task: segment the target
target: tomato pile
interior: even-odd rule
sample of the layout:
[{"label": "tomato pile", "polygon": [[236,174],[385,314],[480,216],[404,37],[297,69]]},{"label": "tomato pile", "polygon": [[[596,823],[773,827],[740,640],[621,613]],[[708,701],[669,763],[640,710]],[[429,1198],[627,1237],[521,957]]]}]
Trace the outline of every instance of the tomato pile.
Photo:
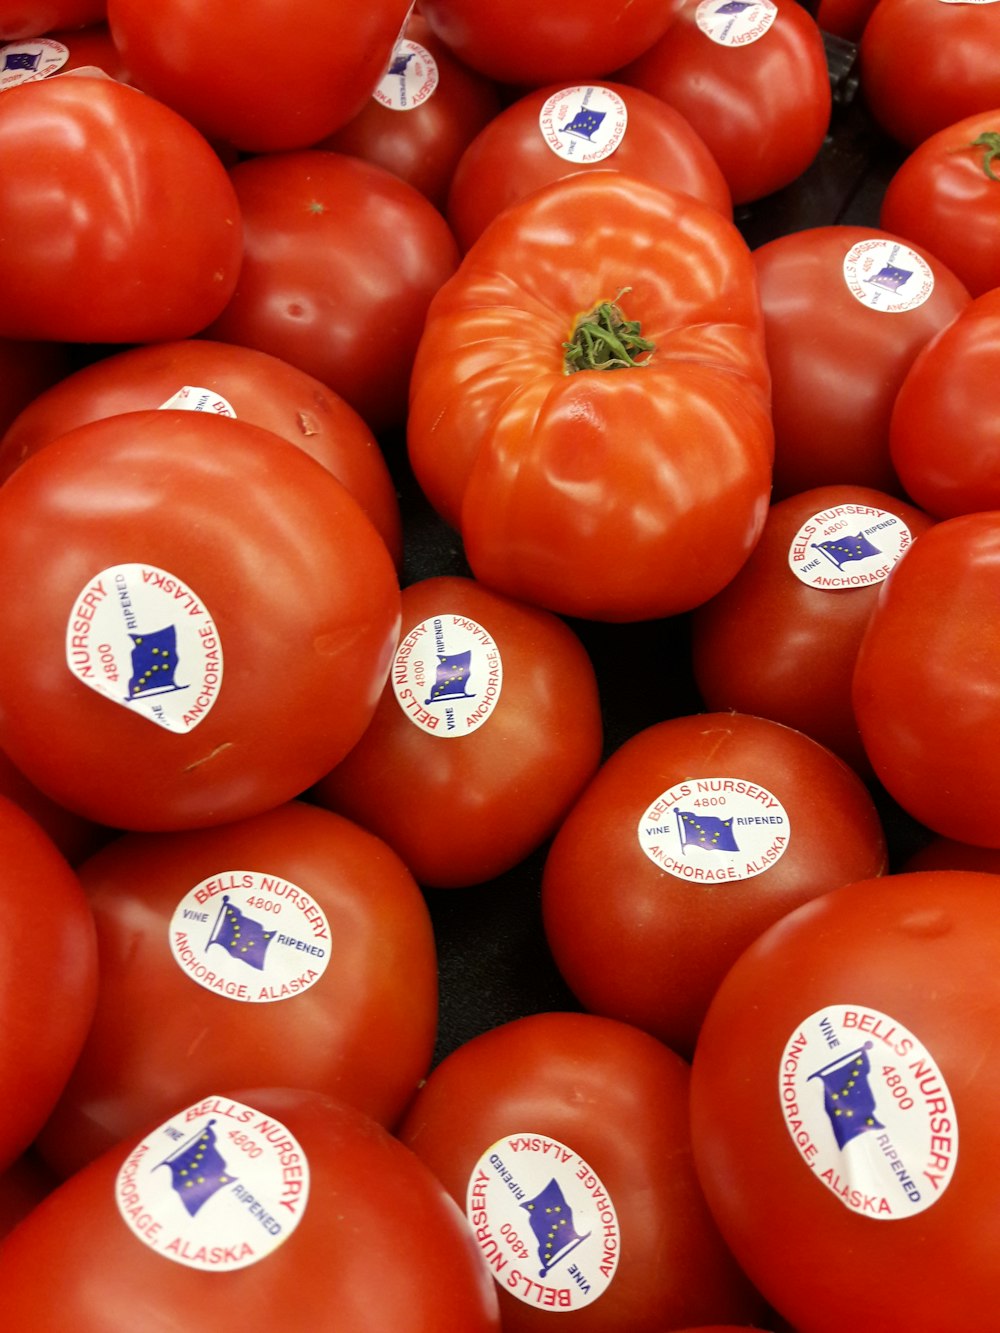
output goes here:
[{"label": "tomato pile", "polygon": [[1000,361],[1000,4],[995,0],[584,0],[555,10],[528,0],[390,0],[273,6],[131,0],[0,0],[0,1283],[3,1333],[243,1328],[354,1333],[670,1333],[1000,1330],[996,1031],[1000,1015],[1000,475],[994,386]]}]

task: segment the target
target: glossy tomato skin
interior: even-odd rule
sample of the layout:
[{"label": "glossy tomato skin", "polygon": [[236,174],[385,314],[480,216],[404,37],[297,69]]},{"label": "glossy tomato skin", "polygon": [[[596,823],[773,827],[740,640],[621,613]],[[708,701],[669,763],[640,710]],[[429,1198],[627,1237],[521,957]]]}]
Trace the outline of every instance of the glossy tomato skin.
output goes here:
[{"label": "glossy tomato skin", "polygon": [[351,404],[374,431],[399,424],[405,414],[410,369],[429,301],[458,264],[458,247],[442,215],[419,191],[381,167],[345,155],[316,149],[247,159],[230,169],[244,221],[245,254],[238,284],[230,302],[206,332],[207,336],[271,352],[324,382]]},{"label": "glossy tomato skin", "polygon": [[[474,576],[508,595],[583,619],[621,622],[659,617],[690,608],[720,589],[746,559],[763,525],[770,484],[772,447],[768,374],[751,256],[734,225],[702,201],[609,171],[577,174],[544,187],[496,217],[433,300],[415,360],[407,425],[409,456],[417,480],[442,518],[460,531]],[[637,367],[565,373],[565,344],[581,317],[619,298],[623,319],[636,322],[655,348]]]},{"label": "glossy tomato skin", "polygon": [[1000,848],[977,846],[941,836],[932,836],[929,840],[908,856],[900,870],[908,872],[927,870],[970,870],[996,874],[1000,872]]},{"label": "glossy tomato skin", "polygon": [[229,14],[185,0],[163,0],[154,13],[137,0],[109,0],[107,11],[109,28],[136,85],[168,104],[209,137],[251,154],[309,147],[347,121],[359,111],[385,71],[410,7],[409,0],[377,0],[361,8],[343,2],[318,4],[315,0],[289,0],[281,6],[282,33],[276,35],[274,7],[268,0],[253,0],[241,8],[238,23]]},{"label": "glossy tomato skin", "polygon": [[[775,436],[774,500],[820,485],[850,483],[898,494],[900,488],[889,457],[889,425],[895,396],[910,365],[926,342],[965,308],[971,297],[954,273],[924,249],[874,228],[840,224],[787,233],[757,247],[753,253],[765,323],[767,354],[773,381],[772,405]],[[894,295],[898,309],[878,308],[854,293],[882,293],[862,275],[862,265],[894,264],[912,274],[898,292],[913,288],[914,295]],[[845,265],[851,270],[851,286],[845,276]]]},{"label": "glossy tomato skin", "polygon": [[[543,1012],[502,1024],[463,1043],[436,1066],[415,1099],[400,1128],[400,1137],[431,1169],[470,1218],[499,1291],[505,1333],[561,1327],[566,1320],[579,1329],[613,1333],[655,1333],[693,1320],[717,1318],[753,1321],[763,1305],[720,1243],[690,1168],[688,1110],[689,1066],[671,1050],[631,1026],[584,1013]],[[501,1165],[491,1161],[486,1171],[507,1169],[510,1189],[522,1188],[530,1200],[528,1153],[541,1153],[546,1181],[553,1176],[566,1191],[568,1159],[604,1206],[597,1232],[608,1238],[604,1260],[617,1256],[613,1277],[589,1305],[576,1306],[544,1294],[570,1288],[569,1265],[594,1272],[594,1245],[581,1244],[572,1258],[540,1276],[527,1212],[518,1232],[527,1244],[519,1257],[502,1246],[499,1222],[470,1199],[470,1183],[493,1145]],[[572,1226],[582,1234],[588,1214],[574,1210]]]},{"label": "glossy tomato skin", "polygon": [[73,28],[103,21],[106,16],[106,0],[18,0],[13,4],[6,6],[0,17],[0,41],[11,41],[40,36],[51,33],[58,28]]},{"label": "glossy tomato skin", "polygon": [[527,0],[508,0],[503,6],[483,6],[472,0],[421,0],[420,11],[440,37],[466,64],[503,83],[528,87],[559,80],[605,75],[639,55],[660,36],[673,19],[677,7],[676,0],[666,4],[653,0],[614,0],[609,4],[594,0],[583,0],[557,17]]},{"label": "glossy tomato skin", "polygon": [[982,608],[992,605],[1000,582],[1000,512],[993,510],[943,520],[922,536],[883,588],[859,648],[853,684],[854,706],[859,728],[874,771],[895,801],[934,833],[990,848],[1000,845],[1000,764],[994,739],[1000,715],[1000,691],[993,666],[997,651],[997,624]]},{"label": "glossy tomato skin", "polygon": [[19,1157],[9,1166],[0,1172],[0,1241],[44,1199],[58,1183],[33,1152],[26,1152]]},{"label": "glossy tomato skin", "polygon": [[[367,826],[392,845],[424,886],[453,888],[482,882],[514,868],[550,836],[600,763],[603,729],[596,674],[581,640],[558,616],[499,595],[471,579],[439,575],[404,588],[400,644],[374,718],[354,749],[312,791],[313,798]],[[439,624],[445,655],[454,650],[456,633],[473,654],[470,671],[458,690],[435,698],[433,645]],[[422,657],[431,663],[431,674],[414,664]]]},{"label": "glossy tomato skin", "polygon": [[[923,246],[951,269],[974,298],[1000,285],[1000,180],[995,174],[995,138],[1000,132],[1000,111],[988,109],[943,128],[923,140],[899,166],[888,182],[880,207],[880,226]],[[983,135],[995,137],[986,143],[975,143]]]},{"label": "glossy tomato skin", "polygon": [[78,426],[107,416],[162,407],[190,387],[185,403],[192,407],[201,401],[200,389],[209,392],[201,411],[232,414],[292,442],[325,466],[351,493],[382,536],[398,568],[402,558],[402,523],[395,487],[385,459],[369,427],[341,396],[313,376],[266,352],[201,338],[163,342],[110,354],[69,374],[27,403],[0,439],[0,483],[39,448]]},{"label": "glossy tomato skin", "polygon": [[[101,973],[96,1012],[76,1067],[35,1145],[55,1172],[64,1178],[147,1122],[240,1076],[251,1051],[255,1075],[269,1083],[322,1090],[390,1126],[398,1119],[431,1064],[437,1021],[436,947],[426,904],[410,873],[386,844],[343,817],[297,801],[220,828],[158,834],[127,834],[85,861],[77,869],[96,921]],[[227,951],[225,927],[216,923],[225,896],[248,920],[273,933],[258,967]]]},{"label": "glossy tomato skin", "polygon": [[242,257],[242,232],[237,198],[225,169],[205,139],[172,109],[111,78],[82,75],[37,80],[6,89],[0,102],[0,181],[0,228],[7,240],[0,263],[0,283],[5,293],[0,335],[16,339],[120,343],[193,336],[218,316],[234,290]]},{"label": "glossy tomato skin", "polygon": [[[528,93],[503,109],[469,144],[458,163],[447,201],[446,215],[462,249],[467,250],[496,214],[536,189],[573,172],[588,170],[619,170],[637,178],[693,195],[732,219],[732,202],[728,186],[712,153],[682,114],[642,90],[609,81],[567,89],[553,83]],[[560,140],[558,131],[590,92],[591,98],[617,98],[609,115],[619,112],[625,124],[620,143],[609,155],[597,157],[592,163],[569,156],[572,139]],[[539,121],[543,115],[560,147],[555,152]],[[553,104],[551,100],[564,90],[569,95]]]},{"label": "glossy tomato skin", "polygon": [[[0,557],[6,576],[3,606],[10,633],[0,648],[0,720],[3,749],[31,781],[59,804],[109,827],[160,830],[227,822],[290,800],[325,773],[360,737],[381,694],[398,628],[400,588],[383,540],[342,485],[304,452],[251,423],[197,413],[150,411],[124,414],[83,425],[41,450],[0,487]],[[116,637],[130,622],[122,603],[122,624],[102,622],[119,647],[87,628],[116,606],[110,590],[122,577],[137,631],[172,627],[187,656],[165,679],[166,691],[130,702],[128,641]],[[102,644],[110,653],[109,695],[97,690],[107,675]],[[57,539],[61,558],[50,558]]]},{"label": "glossy tomato skin", "polygon": [[935,133],[971,115],[1000,107],[1000,73],[991,54],[1000,38],[1000,13],[993,4],[941,3],[937,0],[880,0],[869,16],[859,42],[858,63],[861,97],[882,129],[911,150]]},{"label": "glossy tomato skin", "polygon": [[680,112],[705,142],[720,167],[735,204],[751,203],[793,182],[812,164],[822,147],[830,122],[832,94],[822,34],[809,9],[791,0],[780,0],[773,6],[757,6],[758,23],[734,44],[724,29],[707,23],[702,0],[685,0],[664,35],[617,75],[622,81],[648,91]]},{"label": "glossy tomato skin", "polygon": [[[712,1210],[736,1255],[769,1301],[802,1333],[830,1333],[843,1327],[843,1269],[812,1262],[818,1252],[850,1257],[851,1280],[865,1293],[865,1324],[889,1333],[929,1333],[942,1328],[995,1327],[998,1285],[991,1182],[1000,1163],[995,1108],[996,1068],[982,1057],[995,1031],[1000,1000],[995,962],[1000,915],[996,876],[964,872],[929,871],[858,882],[819,898],[783,918],[743,955],[723,981],[706,1018],[692,1066],[692,1132],[697,1168]],[[823,1072],[843,1057],[861,1060],[861,1085],[873,1095],[876,1125],[839,1145],[834,1133],[836,1099],[826,1111]],[[828,1037],[817,1039],[817,1026],[825,1014]]]},{"label": "glossy tomato skin", "polygon": [[[366,1333],[376,1327],[401,1333],[500,1332],[496,1297],[459,1211],[420,1161],[377,1123],[328,1095],[302,1089],[242,1088],[218,1096],[219,1089],[171,1113],[170,1126],[180,1137],[211,1120],[226,1162],[248,1177],[251,1165],[229,1132],[249,1146],[284,1143],[288,1209],[277,1220],[288,1233],[276,1247],[234,1271],[207,1270],[172,1258],[167,1243],[190,1232],[181,1203],[171,1195],[136,1224],[159,1229],[146,1244],[124,1220],[124,1209],[135,1204],[130,1181],[149,1192],[156,1164],[140,1156],[146,1138],[136,1136],[109,1151],[51,1193],[0,1247],[0,1270],[10,1288],[4,1314],[9,1333],[52,1333],[65,1327],[68,1301],[79,1333],[126,1333],[134,1328],[140,1311],[145,1329],[183,1327],[191,1333],[207,1333],[238,1321],[245,1327],[279,1327],[291,1333],[311,1333],[332,1323],[344,1333]],[[276,1221],[238,1178],[227,1190],[274,1227]],[[218,1264],[227,1265],[226,1222],[220,1218],[217,1237]],[[391,1263],[375,1239],[380,1234],[393,1236]],[[203,1212],[219,1215],[222,1199],[210,1196]],[[174,1243],[173,1253],[196,1253],[194,1242]],[[305,1205],[292,1210],[303,1181],[309,1189]],[[51,1281],[55,1255],[62,1254],[59,1284]]]},{"label": "glossy tomato skin", "polygon": [[435,34],[421,14],[414,12],[408,20],[397,53],[408,61],[404,75],[387,74],[376,91],[354,118],[314,146],[362,158],[390,171],[416,188],[443,212],[454,171],[469,142],[501,109],[501,93],[494,81],[466,67]]},{"label": "glossy tomato skin", "polygon": [[702,1019],[719,982],[741,951],[779,917],[806,901],[854,879],[883,873],[886,867],[886,842],[877,809],[859,776],[831,752],[798,731],[759,717],[725,712],[685,716],[656,724],[633,736],[608,758],[561,826],[549,850],[543,874],[542,907],[545,934],[560,972],[585,1009],[640,1026],[685,1056],[692,1053]]},{"label": "glossy tomato skin", "polygon": [[[692,667],[699,692],[708,708],[755,714],[800,730],[838,754],[863,776],[870,776],[870,767],[853,712],[852,685],[854,666],[862,635],[886,574],[934,520],[916,506],[880,491],[849,485],[817,487],[772,503],[760,541],[739,573],[718,595],[692,613]],[[845,545],[846,562],[838,566],[838,542],[855,540],[855,549]],[[873,550],[871,556],[856,558],[864,543]]]},{"label": "glossy tomato skin", "polygon": [[50,837],[30,815],[6,796],[0,796],[0,864],[3,868],[4,931],[0,935],[0,1007],[4,1036],[0,1054],[0,1093],[6,1110],[0,1124],[0,1171],[6,1170],[32,1142],[62,1091],[82,1047],[96,1003],[98,976],[97,944],[93,918],[78,877]]},{"label": "glossy tomato skin", "polygon": [[894,466],[906,493],[932,513],[944,518],[1000,507],[1000,453],[994,396],[983,388],[993,382],[1000,365],[1000,292],[995,290],[981,294],[921,350],[901,384],[891,415],[889,445]]},{"label": "glossy tomato skin", "polygon": [[23,809],[44,831],[71,865],[75,865],[97,850],[113,835],[113,831],[90,821],[59,805],[44,794],[15,766],[4,751],[0,749],[0,793]]}]

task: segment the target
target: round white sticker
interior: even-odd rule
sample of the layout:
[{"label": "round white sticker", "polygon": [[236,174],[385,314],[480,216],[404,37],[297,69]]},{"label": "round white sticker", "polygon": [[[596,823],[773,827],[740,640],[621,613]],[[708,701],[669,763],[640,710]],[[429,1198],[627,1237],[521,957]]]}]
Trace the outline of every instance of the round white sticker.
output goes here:
[{"label": "round white sticker", "polygon": [[6,43],[0,47],[0,91],[25,82],[42,79],[56,72],[64,66],[70,55],[69,49],[59,41],[44,37]]},{"label": "round white sticker", "polygon": [[777,17],[777,6],[770,0],[702,0],[695,12],[696,22],[701,31],[714,42],[720,45],[733,47],[744,46],[757,41],[767,33]]},{"label": "round white sticker", "polygon": [[67,623],[66,650],[68,669],[85,685],[168,730],[180,733],[190,731],[205,718],[217,699],[223,676],[222,648],[218,632],[201,599],[183,581],[155,566],[138,563],[112,566],[99,572],[77,597]]},{"label": "round white sticker", "polygon": [[423,621],[404,635],[397,648],[391,671],[392,687],[400,707],[414,725],[434,736],[461,737],[475,731],[489,719],[500,696],[503,677],[502,659],[497,644],[482,626],[466,617],[453,614],[442,614]]},{"label": "round white sticker", "polygon": [[306,1154],[289,1130],[275,1118],[224,1097],[210,1096],[172,1117],[147,1137],[127,1157],[118,1171],[115,1188],[116,1203],[127,1226],[144,1244],[176,1263],[209,1272],[224,1272],[244,1268],[267,1257],[297,1228],[308,1202],[310,1173]]},{"label": "round white sticker", "polygon": [[236,412],[228,401],[221,395],[211,390],[193,386],[184,386],[159,406],[161,409],[184,410],[199,412],[207,412],[217,415],[235,418]]},{"label": "round white sticker", "polygon": [[748,780],[726,777],[688,779],[664,791],[647,808],[640,819],[637,831],[641,849],[659,868],[676,877],[694,882],[716,883],[751,878],[770,868],[786,851],[790,833],[788,816],[780,801],[767,789]]},{"label": "round white sticker", "polygon": [[327,917],[315,900],[296,885],[274,875],[242,870],[220,872],[195,886],[180,900],[169,924],[169,942],[174,959],[190,978],[205,988],[230,999],[251,1003],[266,1003],[287,999],[309,990],[323,976],[330,959],[331,938]]},{"label": "round white sticker", "polygon": [[906,524],[895,515],[879,508],[860,504],[844,503],[814,514],[804,521],[792,540],[788,555],[789,566],[799,580],[813,588],[831,590],[868,586],[881,582],[911,544],[912,536]]},{"label": "round white sticker", "polygon": [[546,100],[539,114],[539,127],[546,144],[558,156],[568,161],[590,164],[606,159],[618,148],[626,132],[628,116],[626,104],[616,92],[603,86],[583,85],[564,89],[553,94]]},{"label": "round white sticker", "polygon": [[394,111],[408,111],[417,108],[431,97],[437,88],[439,81],[439,70],[433,55],[424,47],[411,39],[403,39],[396,47],[388,68],[372,95],[381,106]]},{"label": "round white sticker", "polygon": [[780,1057],[779,1094],[783,1117],[798,1153],[817,1177],[849,1209],[877,1219],[892,1220],[920,1213],[939,1199],[952,1180],[958,1153],[958,1124],[952,1097],[936,1062],[917,1037],[896,1020],[877,1010],[858,1005],[835,1004],[811,1014],[792,1035]]},{"label": "round white sticker", "polygon": [[577,1154],[557,1140],[527,1132],[506,1136],[487,1149],[476,1164],[468,1182],[466,1208],[475,1239],[496,1282],[526,1304],[556,1311],[577,1310],[594,1302],[606,1291],[617,1270],[621,1242],[616,1208],[597,1173]]},{"label": "round white sticker", "polygon": [[899,242],[885,238],[873,238],[853,244],[843,260],[843,278],[853,296],[862,304],[872,309],[888,313],[901,313],[918,307],[928,299],[934,288],[933,272],[926,261],[911,248]]}]

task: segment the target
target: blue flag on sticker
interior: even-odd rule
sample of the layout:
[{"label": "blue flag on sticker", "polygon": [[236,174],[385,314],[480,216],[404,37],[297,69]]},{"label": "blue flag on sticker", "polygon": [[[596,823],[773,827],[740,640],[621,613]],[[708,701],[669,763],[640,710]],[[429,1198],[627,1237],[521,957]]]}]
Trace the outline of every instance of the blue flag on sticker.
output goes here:
[{"label": "blue flag on sticker", "polygon": [[470,699],[476,696],[465,691],[471,670],[471,649],[457,654],[444,655],[440,653],[435,675],[435,681],[431,688],[430,695],[425,701],[426,705],[446,699],[463,698]]},{"label": "blue flag on sticker", "polygon": [[400,77],[405,75],[408,65],[412,61],[414,53],[406,51],[397,51],[394,55],[390,63],[386,75]]},{"label": "blue flag on sticker", "polygon": [[813,543],[813,547],[820,552],[840,569],[843,565],[865,559],[871,556],[882,554],[880,550],[861,533],[837,538],[818,543]]},{"label": "blue flag on sticker", "polygon": [[228,1172],[227,1164],[216,1147],[216,1133],[213,1127],[215,1120],[209,1120],[203,1129],[189,1140],[178,1152],[157,1165],[169,1167],[172,1177],[171,1184],[190,1216],[194,1217],[205,1203],[221,1189],[232,1183],[237,1178]]},{"label": "blue flag on sticker", "polygon": [[824,1107],[840,1149],[857,1136],[869,1130],[884,1128],[876,1115],[875,1099],[869,1081],[871,1069],[867,1046],[851,1052],[808,1077],[821,1079],[824,1091]]},{"label": "blue flag on sticker", "polygon": [[914,271],[891,265],[885,265],[880,271],[866,280],[871,283],[895,292],[908,281]]},{"label": "blue flag on sticker", "polygon": [[554,1265],[589,1237],[590,1232],[580,1235],[575,1229],[573,1213],[557,1181],[553,1178],[535,1198],[519,1205],[530,1214],[530,1225],[536,1240],[539,1261],[541,1265],[539,1276],[545,1277]]},{"label": "blue flag on sticker", "polygon": [[593,135],[600,127],[607,113],[582,107],[568,123],[561,127],[561,132],[570,134],[591,141]]},{"label": "blue flag on sticker", "polygon": [[132,641],[131,660],[131,674],[128,697],[134,699],[186,688],[175,683],[174,675],[178,662],[175,626],[169,626],[151,633],[129,634]]},{"label": "blue flag on sticker", "polygon": [[206,948],[218,943],[232,956],[259,970],[263,970],[267,948],[276,931],[267,931],[257,920],[249,916],[230,902],[228,895],[223,895],[220,912]]},{"label": "blue flag on sticker", "polygon": [[726,819],[716,816],[697,814],[693,812],[676,810],[678,831],[682,848],[691,845],[714,851],[739,851],[732,829],[732,818]]},{"label": "blue flag on sticker", "polygon": [[5,53],[3,64],[4,70],[34,72],[38,69],[41,53],[28,51],[13,51]]}]

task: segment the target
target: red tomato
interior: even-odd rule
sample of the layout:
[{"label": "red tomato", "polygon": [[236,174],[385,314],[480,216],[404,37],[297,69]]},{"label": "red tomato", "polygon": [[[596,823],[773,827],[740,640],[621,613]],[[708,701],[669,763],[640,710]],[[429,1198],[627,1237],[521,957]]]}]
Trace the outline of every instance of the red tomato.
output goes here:
[{"label": "red tomato", "polygon": [[760,0],[734,10],[702,0],[685,0],[663,36],[616,76],[669,103],[688,120],[714,155],[736,204],[753,202],[796,180],[817,157],[829,128],[832,94],[822,33],[808,9],[793,0]]},{"label": "red tomato", "polygon": [[303,451],[252,424],[209,414],[153,411],[124,414],[81,426],[39,452],[0,487],[0,563],[5,575],[0,601],[7,631],[0,641],[0,744],[30,780],[58,803],[109,827],[153,830],[221,823],[288,801],[328,771],[360,737],[371,717],[386,678],[398,631],[399,591],[394,568],[381,538],[342,485]]},{"label": "red tomato", "polygon": [[579,171],[611,169],[698,197],[731,220],[733,208],[728,186],[708,147],[681,114],[640,89],[609,82],[565,88],[561,83],[534,90],[507,107],[474,138],[458,163],[447,202],[446,214],[462,249],[467,250],[497,213],[545,184]]},{"label": "red tomato", "polygon": [[296,801],[258,816],[219,828],[160,834],[126,834],[77,867],[96,921],[101,968],[97,1010],[79,1060],[36,1145],[52,1168],[65,1177],[125,1137],[212,1087],[228,1086],[245,1071],[251,1051],[254,1073],[264,1083],[324,1091],[392,1127],[430,1066],[436,1034],[437,982],[435,943],[427,906],[410,872],[384,842],[342,817]]},{"label": "red tomato", "polygon": [[[279,1328],[285,1333],[310,1333],[335,1326],[339,1333],[425,1333],[430,1329],[500,1333],[497,1299],[461,1213],[424,1165],[375,1121],[321,1093],[291,1089],[254,1089],[202,1096],[191,1106],[175,1108],[163,1124],[112,1149],[51,1193],[0,1247],[5,1326],[12,1333],[54,1333],[65,1328],[69,1311],[76,1333],[134,1333],[139,1318],[143,1329],[181,1327],[188,1333],[215,1333],[222,1328]],[[184,1181],[200,1154],[201,1176],[186,1193]]]},{"label": "red tomato", "polygon": [[923,246],[950,268],[975,297],[1000,285],[1000,176],[994,173],[1000,147],[1000,110],[988,110],[964,119],[927,137],[898,167],[888,183],[881,205],[880,226]]},{"label": "red tomato", "polygon": [[992,847],[1000,846],[1000,753],[995,742],[1000,720],[1000,685],[994,665],[1000,646],[1000,624],[988,611],[1000,595],[1000,512],[988,511],[944,520],[925,533],[887,581],[866,629],[856,663],[853,691],[855,711],[862,738],[877,776],[899,805],[933,832],[961,841]]},{"label": "red tomato", "polygon": [[883,579],[916,538],[934,522],[927,514],[888,494],[859,486],[841,485],[815,488],[772,504],[760,541],[739,573],[719,594],[694,612],[692,623],[692,666],[698,688],[708,708],[756,714],[798,729],[834,751],[866,777],[871,771],[855,720],[851,692],[855,660],[862,636]]},{"label": "red tomato", "polygon": [[402,523],[394,483],[385,459],[368,426],[347,402],[316,378],[274,356],[254,349],[202,339],[188,339],[128,349],[91,363],[35,397],[0,438],[0,482],[40,448],[75,427],[100,418],[167,405],[236,416],[282,436],[322,463],[352,494],[382,536],[397,566],[402,559]]},{"label": "red tomato", "polygon": [[[504,1333],[562,1327],[565,1318],[582,1333],[656,1333],[701,1319],[754,1319],[762,1304],[719,1242],[689,1164],[688,1066],[679,1056],[636,1028],[592,1015],[546,1012],[508,1022],[462,1044],[433,1069],[400,1128],[400,1138],[427,1164],[466,1211],[474,1237],[499,1290]],[[541,1207],[565,1210],[554,1235]]]},{"label": "red tomato", "polygon": [[68,348],[61,344],[42,341],[25,341],[0,338],[0,437],[5,432],[16,417],[36,396],[70,372],[71,366]]},{"label": "red tomato", "polygon": [[79,879],[47,833],[20,805],[0,794],[0,864],[3,868],[3,929],[0,933],[0,1016],[4,1037],[0,1047],[0,1097],[5,1111],[0,1121],[0,1172],[6,1171],[34,1139],[61,1093],[80,1052],[95,1007],[98,975],[97,946],[93,919]]},{"label": "red tomato", "polygon": [[462,577],[433,577],[411,584],[402,593],[403,615],[399,645],[375,717],[356,747],[314,788],[314,798],[367,826],[394,847],[423,886],[458,887],[489,880],[513,868],[551,835],[601,760],[602,722],[595,671],[581,642],[566,624],[550,613],[518,603]]},{"label": "red tomato", "polygon": [[247,159],[230,170],[244,220],[245,255],[238,284],[229,304],[207,332],[210,337],[271,352],[324,382],[355,408],[374,431],[399,423],[405,414],[410,369],[430,299],[458,264],[458,245],[440,213],[419,191],[380,167],[341,154],[314,150]]},{"label": "red tomato", "polygon": [[0,42],[40,36],[61,27],[72,28],[103,21],[106,15],[106,0],[6,0],[0,12]]},{"label": "red tomato", "polygon": [[878,0],[861,35],[858,57],[861,96],[881,128],[902,144],[912,149],[936,132],[974,114],[1000,107],[1000,70],[992,55],[1000,39],[1000,12],[994,3],[950,3],[939,0]]},{"label": "red tomato", "polygon": [[677,717],[638,732],[609,757],[560,827],[546,858],[542,889],[543,926],[558,969],[585,1009],[640,1026],[684,1055],[690,1054],[711,997],[731,963],[766,927],[799,904],[854,879],[884,872],[887,848],[877,810],[862,780],[836,756],[800,732],[761,718],[732,712]]},{"label": "red tomato", "polygon": [[922,349],[901,384],[891,415],[889,442],[893,464],[906,491],[919,504],[942,518],[1000,508],[1000,419],[994,395],[989,389],[1000,371],[1000,289],[980,295]]},{"label": "red tomato", "polygon": [[250,0],[240,6],[237,22],[231,12],[179,0],[158,0],[155,10],[142,0],[108,0],[107,15],[111,33],[137,85],[172,107],[209,137],[251,153],[308,147],[346,122],[362,108],[386,69],[410,6],[410,0],[373,0],[362,7],[340,0],[282,0],[279,27],[271,0]]},{"label": "red tomato", "polygon": [[906,859],[902,869],[906,872],[928,870],[972,870],[990,873],[1000,873],[1000,848],[975,846],[948,838],[938,836],[932,838]]},{"label": "red tomato", "polygon": [[0,46],[0,91],[18,83],[76,70],[102,70],[110,77],[127,81],[126,70],[105,23],[94,22],[86,27],[48,31],[45,36],[29,38]]},{"label": "red tomato", "polygon": [[11,761],[4,751],[0,748],[0,794],[17,804],[43,829],[70,864],[74,865],[97,850],[113,835],[111,830],[99,826],[68,810],[54,802],[29,781]]},{"label": "red tomato", "polygon": [[736,1256],[770,1302],[800,1333],[842,1333],[845,1320],[845,1268],[861,1326],[887,1333],[994,1327],[1000,1294],[1000,1273],[992,1240],[1000,1141],[997,1129],[998,1065],[987,1057],[1000,1019],[997,954],[1000,943],[1000,898],[996,876],[956,871],[888,876],[843,887],[787,915],[746,951],[722,983],[706,1018],[693,1063],[691,1119],[696,1165],[710,1205]]},{"label": "red tomato", "polygon": [[963,309],[970,299],[965,287],[942,263],[921,248],[877,229],[852,225],[832,225],[783,234],[755,249],[754,258],[764,315],[767,352],[773,383],[772,407],[775,434],[774,499],[823,485],[846,482],[898,494],[900,488],[889,458],[889,424],[896,392],[920,348]]},{"label": "red tomato", "polygon": [[662,34],[674,17],[678,0],[580,0],[554,14],[530,0],[504,0],[504,4],[484,5],[474,0],[420,0],[419,9],[435,32],[468,65],[503,83],[533,87],[558,80],[605,75],[636,57]]},{"label": "red tomato", "polygon": [[0,180],[18,184],[0,192],[0,232],[7,242],[0,251],[1,337],[123,343],[192,336],[218,315],[234,290],[240,265],[242,241],[238,202],[225,168],[203,137],[168,107],[111,78],[83,75],[42,79],[9,88],[0,97]]},{"label": "red tomato", "polygon": [[465,66],[433,32],[421,14],[411,15],[389,68],[371,98],[353,119],[315,146],[362,158],[396,174],[420,191],[443,212],[455,167],[469,142],[500,110],[500,93],[495,83]]},{"label": "red tomato", "polygon": [[4,1170],[0,1171],[0,1241],[42,1201],[58,1182],[33,1153],[25,1153]]},{"label": "red tomato", "polygon": [[877,0],[819,0],[818,6],[812,10],[821,31],[840,38],[854,46],[858,43]]},{"label": "red tomato", "polygon": [[[471,570],[483,582],[510,596],[588,620],[625,621],[667,616],[694,606],[722,588],[748,556],[763,526],[770,484],[772,446],[768,374],[753,266],[746,244],[731,222],[699,200],[609,171],[575,174],[540,189],[496,217],[431,304],[413,369],[408,430],[409,456],[416,478],[439,515],[460,531]],[[632,347],[626,359],[612,352],[620,333]]]}]

